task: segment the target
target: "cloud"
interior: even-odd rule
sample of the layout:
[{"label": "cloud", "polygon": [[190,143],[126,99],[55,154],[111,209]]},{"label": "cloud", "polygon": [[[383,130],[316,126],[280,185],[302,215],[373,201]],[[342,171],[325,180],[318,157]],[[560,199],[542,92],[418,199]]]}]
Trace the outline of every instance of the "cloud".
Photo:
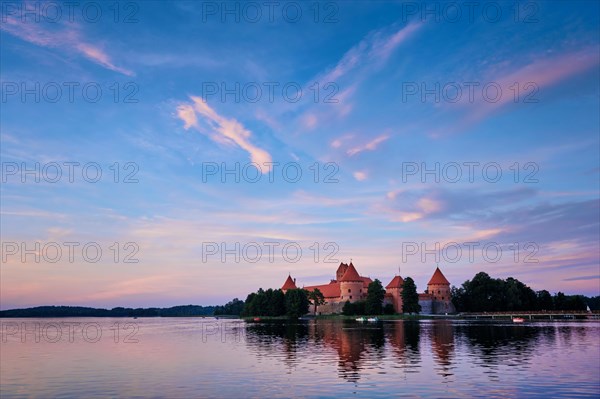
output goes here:
[{"label": "cloud", "polygon": [[192,106],[187,104],[181,104],[177,109],[177,114],[180,119],[184,121],[184,129],[188,129],[191,127],[197,127],[197,120],[196,115]]},{"label": "cloud", "polygon": [[43,27],[43,24],[39,23],[20,22],[18,18],[11,16],[4,16],[5,20],[0,25],[0,29],[23,40],[41,47],[56,48],[66,51],[73,51],[93,62],[107,69],[129,76],[133,76],[135,72],[115,65],[107,53],[99,47],[84,41],[81,37],[80,29],[78,25],[72,23],[66,28],[62,25],[58,24],[50,27]]},{"label": "cloud", "polygon": [[[485,99],[483,94],[475,96],[473,101],[463,90],[463,95],[456,105],[465,108],[467,115],[454,130],[459,131],[473,124],[483,120],[498,110],[512,103],[521,103],[527,100],[538,100],[541,89],[557,84],[564,80],[587,70],[600,63],[600,57],[598,57],[599,47],[595,46],[552,57],[542,58],[536,57],[534,61],[515,70],[507,71],[503,74],[483,81],[489,82],[487,92],[483,90],[483,85],[475,88],[489,97]],[[515,84],[519,85],[519,97],[515,99]],[[441,135],[439,132],[433,131],[432,138]],[[499,90],[490,86],[500,87]]]},{"label": "cloud", "polygon": [[[370,32],[367,36],[356,45],[346,52],[336,65],[320,79],[323,82],[336,82],[354,70],[363,66],[368,63],[373,63],[380,64],[385,62],[396,48],[412,36],[423,24],[414,22],[402,27],[390,34],[387,34],[382,30]],[[373,72],[368,67],[366,71]]]},{"label": "cloud", "polygon": [[447,219],[458,218],[462,220],[481,220],[489,215],[490,209],[494,208],[510,206],[519,202],[530,199],[536,195],[536,191],[529,188],[512,189],[503,191],[481,192],[473,190],[465,191],[431,188],[423,190],[394,190],[386,193],[386,201],[380,211],[391,215],[391,221],[397,221],[408,222],[423,219]]},{"label": "cloud", "polygon": [[405,41],[419,29],[423,25],[419,23],[413,22],[400,29],[393,34],[380,40],[374,42],[371,49],[370,55],[379,59],[380,60],[385,61],[398,46]]},{"label": "cloud", "polygon": [[204,130],[199,126],[197,116],[202,116],[204,121],[208,126],[210,132],[209,136],[215,141],[221,144],[232,144],[236,145],[247,152],[250,156],[251,161],[260,165],[264,174],[270,172],[271,168],[269,164],[272,160],[271,155],[265,150],[251,143],[252,133],[236,120],[226,118],[220,115],[199,97],[191,96],[192,104],[186,103],[179,105],[177,109],[177,115],[184,123],[184,130],[193,127],[204,134]]},{"label": "cloud", "polygon": [[377,148],[379,144],[389,139],[391,137],[388,135],[381,135],[367,143],[363,145],[354,147],[348,150],[347,153],[349,156],[353,156],[360,153],[361,152],[369,150],[369,151],[373,151]]},{"label": "cloud", "polygon": [[98,48],[86,43],[79,43],[76,48],[85,56],[92,61],[97,63],[106,68],[123,74],[129,76],[133,76],[134,74],[132,71],[119,67],[113,64],[107,54]]},{"label": "cloud", "polygon": [[312,113],[307,113],[309,114],[304,115],[302,119],[303,124],[305,128],[310,129],[314,129],[317,125],[318,121],[317,116]]},{"label": "cloud", "polygon": [[576,281],[589,280],[593,280],[600,279],[600,275],[591,275],[587,276],[581,276],[569,278],[564,279],[563,281]]},{"label": "cloud", "polygon": [[357,171],[353,173],[354,178],[358,181],[362,181],[366,180],[368,176],[366,172],[364,171]]}]

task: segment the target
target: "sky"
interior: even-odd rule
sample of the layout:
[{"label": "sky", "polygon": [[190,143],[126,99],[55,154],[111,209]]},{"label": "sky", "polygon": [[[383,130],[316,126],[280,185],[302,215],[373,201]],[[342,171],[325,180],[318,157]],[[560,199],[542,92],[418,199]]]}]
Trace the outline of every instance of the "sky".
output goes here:
[{"label": "sky", "polygon": [[260,288],[279,288],[290,273],[299,286],[329,282],[339,263],[352,261],[361,275],[380,279],[385,286],[396,274],[413,277],[421,292],[437,265],[456,287],[482,270],[498,278],[516,277],[534,289],[600,296],[600,167],[600,3],[594,1],[466,2],[349,1],[345,2],[271,2],[145,1],[116,2],[1,2],[1,227],[0,309],[46,305],[161,307],[183,304],[218,305]]}]

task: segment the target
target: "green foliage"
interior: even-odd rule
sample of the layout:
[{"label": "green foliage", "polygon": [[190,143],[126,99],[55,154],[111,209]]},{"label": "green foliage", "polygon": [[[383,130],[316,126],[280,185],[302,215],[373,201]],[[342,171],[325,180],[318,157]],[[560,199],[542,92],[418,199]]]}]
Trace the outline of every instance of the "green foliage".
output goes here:
[{"label": "green foliage", "polygon": [[537,307],[536,305],[537,310],[553,310],[553,302],[551,294],[546,290],[542,290],[537,292]]},{"label": "green foliage", "polygon": [[567,310],[586,310],[586,298],[582,296],[567,296],[561,291],[552,297],[548,291],[542,290],[536,293],[528,286],[516,279],[510,277],[505,280],[491,278],[487,273],[481,272],[476,274],[472,280],[465,281],[460,288],[452,287],[451,294],[453,303],[459,312],[494,312],[498,311]]},{"label": "green foliage", "polygon": [[591,307],[590,308],[590,310],[600,310],[600,296],[596,296],[594,297],[586,298],[587,306]]},{"label": "green foliage", "polygon": [[350,301],[346,301],[342,309],[342,314],[348,316],[357,314],[355,312],[355,308],[351,302]]},{"label": "green foliage", "polygon": [[369,284],[368,288],[367,297],[365,303],[365,313],[371,315],[377,315],[382,314],[382,306],[385,294],[385,291],[383,287],[381,282],[377,279]]},{"label": "green foliage", "polygon": [[303,289],[292,289],[286,291],[285,296],[285,303],[286,315],[291,318],[297,318],[307,313],[309,309],[309,302],[308,298],[307,291]]},{"label": "green foliage", "polygon": [[314,290],[308,293],[308,298],[312,303],[314,307],[314,314],[316,315],[318,306],[325,304],[325,301],[324,296],[321,291],[317,288],[314,289]]},{"label": "green foliage", "polygon": [[419,299],[417,291],[416,285],[411,277],[406,277],[404,280],[402,292],[403,310],[402,308],[403,313],[418,313],[421,311],[421,307],[419,304]]},{"label": "green foliage", "polygon": [[366,301],[358,301],[351,303],[352,302],[348,301],[347,300],[342,309],[342,313],[345,315],[349,316],[354,315],[365,315],[366,313]]},{"label": "green foliage", "polygon": [[222,306],[216,306],[214,312],[214,316],[223,315],[235,315],[239,316],[242,312],[244,308],[244,301],[239,300],[238,298],[234,298],[233,300]]},{"label": "green foliage", "polygon": [[255,293],[248,294],[242,313],[241,311],[241,316],[281,316],[286,313],[285,306],[285,298],[283,292],[279,289],[275,290],[269,289],[265,291],[261,288]]},{"label": "green foliage", "polygon": [[554,310],[587,310],[587,305],[584,296],[578,295],[568,296],[561,292],[558,292],[553,298]]},{"label": "green foliage", "polygon": [[383,314],[390,315],[394,314],[395,312],[394,308],[392,304],[389,303],[385,305],[383,309]]},{"label": "green foliage", "polygon": [[270,298],[269,307],[269,311],[270,315],[277,316],[281,316],[286,314],[285,301],[285,295],[281,289],[273,290]]}]

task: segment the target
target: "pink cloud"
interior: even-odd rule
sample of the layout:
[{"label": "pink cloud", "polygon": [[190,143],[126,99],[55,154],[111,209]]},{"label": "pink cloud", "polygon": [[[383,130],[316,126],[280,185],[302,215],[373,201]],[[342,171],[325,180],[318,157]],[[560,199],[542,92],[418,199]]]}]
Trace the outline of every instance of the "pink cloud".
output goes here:
[{"label": "pink cloud", "polygon": [[389,139],[391,137],[388,135],[380,135],[374,139],[362,145],[357,146],[350,149],[346,152],[349,156],[353,156],[362,152],[367,151],[373,151],[382,143]]},{"label": "pink cloud", "polygon": [[[523,102],[525,96],[532,93],[534,87],[539,90],[551,86],[580,73],[600,63],[598,55],[600,48],[594,47],[549,58],[537,60],[514,71],[505,74],[491,81],[501,86],[502,94],[496,102],[486,101],[480,96],[474,104],[467,104],[470,108],[469,114],[465,121],[466,124],[474,123],[482,120],[497,110],[515,101],[513,86],[518,83],[520,90],[518,102]],[[536,85],[526,90],[525,85],[529,83]],[[465,100],[461,104],[465,105]]]},{"label": "pink cloud", "polygon": [[357,171],[353,173],[354,178],[358,181],[363,181],[367,179],[368,175],[365,171]]},{"label": "pink cloud", "polygon": [[220,115],[207,104],[201,97],[191,96],[192,104],[182,104],[177,107],[177,115],[184,123],[184,130],[193,127],[200,132],[205,133],[198,123],[197,115],[201,115],[209,128],[209,136],[215,141],[221,144],[234,144],[249,153],[251,161],[261,166],[261,170],[265,173],[269,173],[272,167],[268,164],[273,161],[271,155],[265,150],[251,143],[252,133],[236,120],[226,118]]},{"label": "pink cloud", "polygon": [[132,71],[118,66],[114,64],[108,54],[97,46],[86,42],[82,39],[79,26],[71,23],[66,29],[61,25],[46,27],[39,23],[34,24],[25,22],[21,22],[16,18],[12,16],[7,16],[4,22],[0,25],[0,29],[27,42],[43,47],[52,48],[57,48],[67,51],[73,51],[93,62],[107,69],[129,76],[135,75]]}]

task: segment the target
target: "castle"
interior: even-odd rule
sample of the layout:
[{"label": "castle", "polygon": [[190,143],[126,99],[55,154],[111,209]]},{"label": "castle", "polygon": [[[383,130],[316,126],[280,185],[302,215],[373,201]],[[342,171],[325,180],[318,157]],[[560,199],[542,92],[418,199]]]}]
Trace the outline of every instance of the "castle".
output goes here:
[{"label": "castle", "polygon": [[[351,261],[349,265],[341,262],[336,272],[336,277],[327,284],[308,286],[301,287],[309,292],[318,289],[324,295],[325,303],[317,307],[317,314],[324,314],[341,313],[346,301],[354,302],[366,299],[369,284],[374,280],[368,277],[360,276]],[[450,284],[438,267],[433,274],[427,285],[427,290],[419,295],[419,302],[422,314],[442,314],[455,312],[450,295]],[[402,313],[402,289],[404,281],[398,274],[385,287],[386,291],[383,304],[392,304],[395,312]],[[284,293],[288,290],[297,288],[295,279],[289,275],[281,288]]]}]

